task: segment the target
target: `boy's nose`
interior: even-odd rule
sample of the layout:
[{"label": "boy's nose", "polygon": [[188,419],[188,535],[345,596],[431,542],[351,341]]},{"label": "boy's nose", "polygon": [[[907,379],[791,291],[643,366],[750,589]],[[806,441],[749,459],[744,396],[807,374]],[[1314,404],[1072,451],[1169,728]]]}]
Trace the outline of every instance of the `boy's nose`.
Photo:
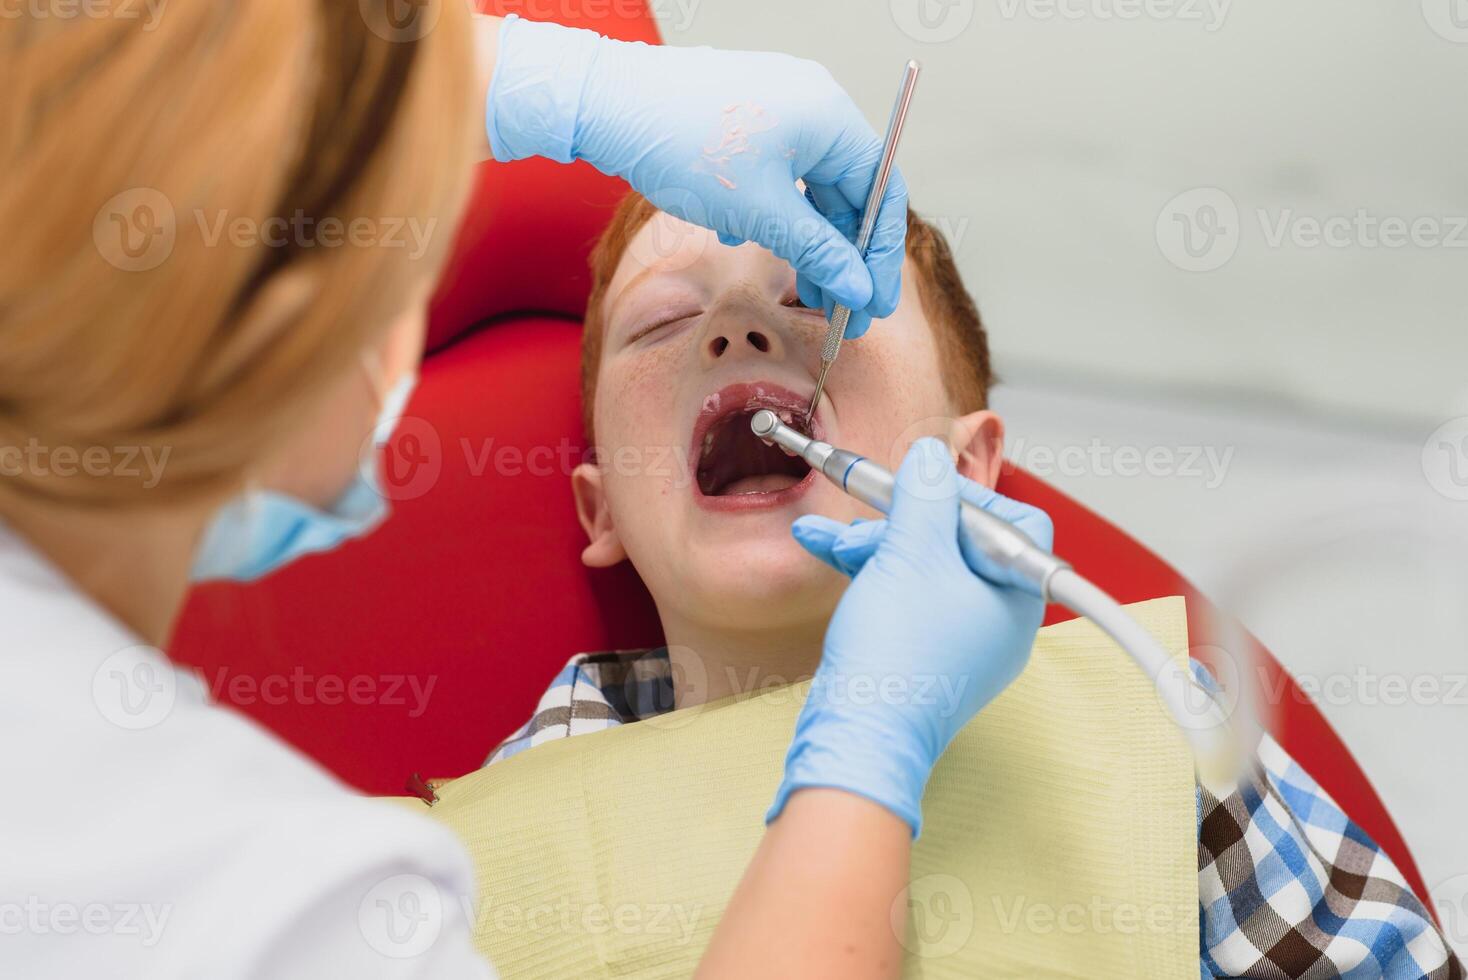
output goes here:
[{"label": "boy's nose", "polygon": [[741,333],[738,329],[724,329],[716,331],[707,343],[707,351],[712,361],[724,358],[733,351],[737,354],[769,354],[779,342],[773,332],[758,326],[751,326]]}]

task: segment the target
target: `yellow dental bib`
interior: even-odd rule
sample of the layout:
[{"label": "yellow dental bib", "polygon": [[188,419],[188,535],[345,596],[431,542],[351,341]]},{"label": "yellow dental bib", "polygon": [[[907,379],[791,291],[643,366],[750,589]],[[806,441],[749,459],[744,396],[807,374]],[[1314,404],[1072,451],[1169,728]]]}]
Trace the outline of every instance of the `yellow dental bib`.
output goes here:
[{"label": "yellow dental bib", "polygon": [[[1157,701],[1151,683],[1111,641],[1086,621],[1074,621],[1041,630],[1027,670],[956,738],[934,770],[924,801],[924,833],[914,846],[910,890],[895,900],[908,907],[906,977],[1197,978],[1199,963],[1195,774],[1186,744]],[[758,842],[805,690],[801,684],[681,711],[623,727],[546,744],[443,786],[429,814],[461,835],[476,864],[478,893],[472,905],[477,946],[506,978],[689,978]],[[1184,599],[1168,598],[1132,605],[1128,610],[1170,650],[1187,655]]]}]

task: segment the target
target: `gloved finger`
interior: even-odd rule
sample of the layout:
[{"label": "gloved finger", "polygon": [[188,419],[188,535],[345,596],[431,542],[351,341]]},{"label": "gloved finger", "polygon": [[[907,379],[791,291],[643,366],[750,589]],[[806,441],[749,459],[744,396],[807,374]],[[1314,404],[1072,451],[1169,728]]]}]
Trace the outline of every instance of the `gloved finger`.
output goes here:
[{"label": "gloved finger", "polygon": [[[815,183],[806,183],[806,197],[846,238],[854,243],[858,235],[862,213],[834,186]],[[852,309],[844,336],[849,339],[858,337],[865,333],[871,323],[871,316],[862,310]],[[829,323],[837,301],[830,295],[822,294],[820,305]]]},{"label": "gloved finger", "polygon": [[872,295],[871,277],[852,243],[792,185],[778,192],[775,204],[778,210],[776,221],[759,223],[754,240],[793,266],[798,274],[806,277],[825,293],[855,309],[864,308],[870,303]]},{"label": "gloved finger", "polygon": [[[901,173],[894,168],[881,204],[877,222],[865,256],[865,261],[873,282],[873,300],[864,308],[854,307],[845,333],[848,339],[860,338],[867,331],[873,318],[890,316],[895,310],[900,296],[902,263],[905,257],[905,240],[907,224],[907,189]],[[806,195],[813,205],[854,243],[858,236],[866,194],[870,192],[874,174],[863,179],[848,175],[836,186],[808,180]],[[823,304],[830,318],[829,304]]]},{"label": "gloved finger", "polygon": [[821,515],[802,515],[792,525],[792,534],[796,541],[812,555],[838,571],[844,571],[838,563],[834,555],[834,546],[847,525]]},{"label": "gloved finger", "polygon": [[818,285],[807,277],[797,274],[797,293],[802,304],[812,310],[824,310],[827,302],[825,295]]},{"label": "gloved finger", "polygon": [[909,449],[896,475],[886,541],[911,556],[929,553],[936,548],[950,548],[957,554],[957,532],[959,520],[959,477],[947,446],[936,438],[926,437],[915,441]]},{"label": "gloved finger", "polygon": [[[836,189],[827,185],[814,185],[807,183],[803,194],[814,209],[823,215],[849,241],[855,242],[859,214],[848,205]],[[806,276],[797,274],[797,292],[810,298],[809,302],[803,297],[802,302],[810,308],[821,310],[827,322],[831,320],[838,299],[821,288]]]},{"label": "gloved finger", "polygon": [[872,322],[872,316],[864,310],[853,309],[850,314],[844,336],[848,340],[859,338],[867,332]]},{"label": "gloved finger", "polygon": [[[873,282],[873,297],[871,303],[862,311],[868,324],[871,318],[883,318],[893,315],[900,299],[903,263],[906,257],[906,238],[908,222],[908,198],[906,185],[901,173],[894,168],[880,207],[879,215],[865,257],[866,263]],[[857,333],[848,328],[848,336],[859,337],[867,329],[863,325]]]},{"label": "gloved finger", "polygon": [[886,521],[861,521],[848,525],[820,515],[804,515],[792,524],[793,537],[810,553],[843,574],[854,576],[875,551],[886,529]]},{"label": "gloved finger", "polygon": [[[880,205],[876,224],[865,254],[865,261],[873,281],[873,295],[871,303],[860,311],[866,314],[854,333],[850,326],[846,334],[853,338],[863,335],[872,318],[888,317],[895,311],[900,295],[902,266],[906,253],[906,237],[908,218],[908,190],[900,169],[893,167]],[[835,185],[840,197],[859,213],[864,209],[876,176],[874,163],[870,169],[847,172]]]},{"label": "gloved finger", "polygon": [[861,217],[859,205],[853,205],[838,188],[831,185],[806,182],[804,195],[809,203],[829,221],[846,239],[854,244],[858,236]]},{"label": "gloved finger", "polygon": [[723,245],[732,247],[736,247],[745,243],[746,239],[741,236],[723,231],[717,231],[718,240]]},{"label": "gloved finger", "polygon": [[839,535],[833,546],[833,554],[839,565],[847,574],[854,577],[877,550],[885,536],[888,525],[886,520],[856,522]]},{"label": "gloved finger", "polygon": [[[827,218],[847,240],[855,242],[859,214],[846,203],[838,190],[826,185],[815,185],[807,184],[803,193],[810,205]],[[809,308],[821,310],[827,322],[831,320],[837,300],[807,276],[797,273],[797,290],[803,304]]]}]

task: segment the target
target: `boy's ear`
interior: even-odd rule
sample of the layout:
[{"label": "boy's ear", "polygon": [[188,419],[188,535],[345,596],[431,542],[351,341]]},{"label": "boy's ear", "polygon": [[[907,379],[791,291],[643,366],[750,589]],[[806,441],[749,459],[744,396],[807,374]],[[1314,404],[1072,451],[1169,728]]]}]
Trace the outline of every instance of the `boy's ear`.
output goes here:
[{"label": "boy's ear", "polygon": [[1004,423],[999,415],[989,410],[980,410],[954,420],[951,446],[956,455],[959,474],[992,489],[996,485],[1003,466]]},{"label": "boy's ear", "polygon": [[590,541],[582,553],[582,562],[589,567],[600,568],[613,566],[626,559],[627,555],[612,521],[603,484],[603,475],[598,465],[591,463],[582,463],[574,469],[571,477],[578,518]]}]

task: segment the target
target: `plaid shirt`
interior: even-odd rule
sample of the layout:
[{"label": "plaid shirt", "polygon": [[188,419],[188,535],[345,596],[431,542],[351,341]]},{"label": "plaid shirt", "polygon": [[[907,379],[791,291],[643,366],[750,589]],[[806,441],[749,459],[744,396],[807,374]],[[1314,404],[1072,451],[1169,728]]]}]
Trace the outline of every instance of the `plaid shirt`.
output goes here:
[{"label": "plaid shirt", "polygon": [[[1463,980],[1464,972],[1427,911],[1393,863],[1273,739],[1265,735],[1251,771],[1228,785],[1200,785],[1197,789],[1201,942],[1200,976],[1248,978],[1422,978]],[[652,650],[574,656],[551,683],[530,720],[495,749],[484,765],[490,765],[542,743],[632,723],[673,710],[673,674],[666,647]],[[1212,688],[1212,678],[1194,664],[1200,680]]]}]

